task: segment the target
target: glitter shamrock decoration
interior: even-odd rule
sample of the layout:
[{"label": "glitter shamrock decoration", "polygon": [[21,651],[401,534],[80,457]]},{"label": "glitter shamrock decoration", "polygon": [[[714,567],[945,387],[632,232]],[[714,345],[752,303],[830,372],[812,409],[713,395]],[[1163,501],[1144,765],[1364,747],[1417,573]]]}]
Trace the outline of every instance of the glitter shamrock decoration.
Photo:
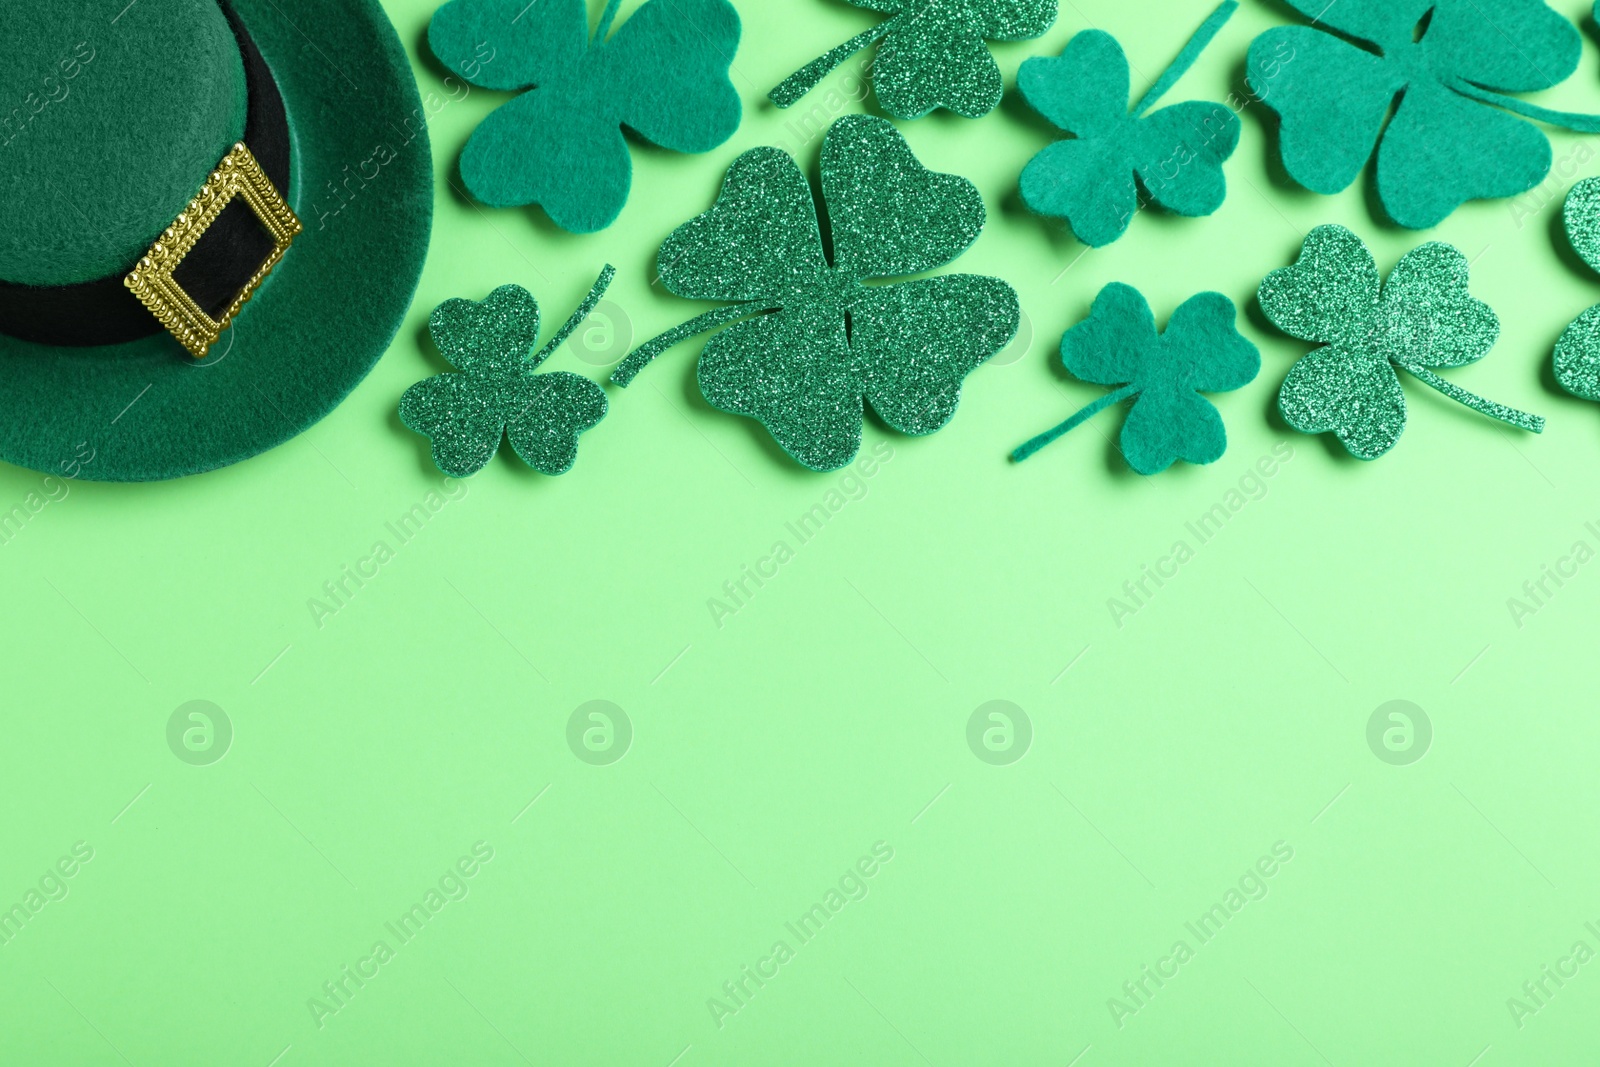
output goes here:
[{"label": "glitter shamrock decoration", "polygon": [[[1555,355],[1555,373],[1558,381],[1569,393],[1584,399],[1600,401],[1600,305],[1588,309],[1564,332],[1557,345]],[[1573,248],[1591,268],[1600,271],[1600,179],[1590,178],[1578,183],[1571,191],[1564,205],[1564,225]]]},{"label": "glitter shamrock decoration", "polygon": [[931,434],[953,418],[965,376],[1009,343],[1019,326],[1020,308],[1013,288],[996,278],[956,274],[884,285],[862,283],[931,271],[955,259],[975,241],[987,218],[978,190],[964,178],[925,170],[889,121],[855,114],[833,124],[822,146],[821,179],[831,237],[831,259],[827,254],[810,185],[793,159],[777,148],[755,148],[733,162],[715,206],[669,235],[659,255],[661,279],[668,290],[685,298],[740,302],[710,312],[643,345],[620,365],[611,380],[625,387],[655,356],[688,337],[743,318],[708,342],[698,364],[698,379],[706,400],[718,409],[760,420],[787,453],[814,470],[833,471],[851,462],[860,447],[866,401],[893,430],[912,435]]},{"label": "glitter shamrock decoration", "polygon": [[453,299],[434,309],[429,321],[431,337],[446,359],[463,373],[444,373],[411,386],[402,397],[399,416],[408,428],[433,440],[432,455],[438,467],[452,477],[465,478],[484,468],[506,437],[519,457],[536,470],[551,476],[567,473],[575,462],[579,436],[602,421],[609,405],[603,389],[594,382],[570,372],[536,373],[537,369],[591,313],[615,275],[608,265],[579,309],[537,353],[529,356],[540,331],[540,313],[535,299],[522,287],[510,284],[496,289],[483,302]]},{"label": "glitter shamrock decoration", "polygon": [[878,25],[830,51],[789,77],[768,95],[781,109],[792,105],[846,59],[875,43],[879,44],[871,75],[878,103],[890,116],[905,120],[919,118],[941,106],[970,119],[986,115],[1000,103],[1003,91],[1001,75],[985,41],[1015,41],[1041,37],[1055,22],[1059,0],[847,0],[856,6],[888,14]]},{"label": "glitter shamrock decoration", "polygon": [[1455,247],[1434,241],[1407,252],[1384,282],[1369,251],[1356,235],[1341,226],[1321,226],[1308,235],[1297,263],[1269,274],[1259,289],[1259,301],[1268,318],[1287,334],[1324,345],[1294,364],[1279,393],[1280,410],[1290,425],[1304,433],[1334,432],[1356,458],[1374,460],[1394,447],[1406,426],[1406,403],[1397,371],[1402,370],[1444,395],[1480,413],[1533,433],[1542,432],[1545,420],[1481,398],[1439,377],[1428,368],[1460,368],[1483,358],[1499,338],[1499,321],[1491,309],[1468,294],[1468,261]]},{"label": "glitter shamrock decoration", "polygon": [[1296,0],[1288,3],[1318,23],[1316,27],[1284,27],[1263,32],[1252,45],[1246,73],[1253,92],[1279,113],[1282,163],[1296,181],[1317,193],[1332,194],[1349,187],[1377,150],[1377,193],[1392,221],[1414,230],[1435,226],[1468,199],[1512,197],[1536,186],[1547,176],[1553,155],[1546,135],[1517,115],[1584,132],[1600,132],[1600,118],[1551,111],[1503,94],[1547,89],[1574,73],[1581,55],[1578,30],[1540,0]]},{"label": "glitter shamrock decoration", "polygon": [[742,106],[728,74],[741,35],[738,14],[728,0],[648,0],[607,40],[621,0],[608,1],[592,40],[588,36],[587,0],[452,0],[436,11],[427,32],[434,55],[473,84],[497,90],[528,90],[490,114],[471,136],[460,159],[461,178],[474,197],[496,208],[540,204],[556,224],[572,232],[587,233],[609,226],[619,215],[630,193],[632,165],[622,126],[657,146],[684,153],[706,152],[725,142],[738,129]]},{"label": "glitter shamrock decoration", "polygon": [[1189,102],[1146,113],[1183,76],[1238,7],[1236,0],[1228,0],[1207,20],[1172,64],[1129,113],[1130,72],[1126,56],[1114,36],[1095,29],[1076,34],[1059,58],[1035,57],[1023,63],[1017,80],[1024,97],[1043,117],[1077,137],[1050,145],[1031,160],[1021,177],[1021,197],[1035,213],[1065,219],[1081,242],[1099,248],[1121,237],[1141,204],[1135,176],[1153,202],[1176,214],[1193,217],[1212,214],[1222,205],[1227,191],[1222,165],[1236,149],[1241,128],[1236,114],[1222,103]]},{"label": "glitter shamrock decoration", "polygon": [[1120,437],[1120,449],[1134,471],[1147,475],[1159,473],[1180,459],[1203,465],[1218,460],[1226,449],[1226,431],[1219,411],[1199,393],[1234,391],[1253,381],[1261,369],[1258,349],[1236,331],[1236,308],[1227,297],[1210,291],[1191,298],[1177,309],[1164,333],[1158,333],[1150,307],[1138,290],[1117,282],[1104,288],[1094,302],[1089,318],[1066,332],[1061,344],[1061,359],[1069,372],[1086,382],[1119,387],[1015,451],[1012,460],[1022,462],[1106,408],[1134,398]]}]

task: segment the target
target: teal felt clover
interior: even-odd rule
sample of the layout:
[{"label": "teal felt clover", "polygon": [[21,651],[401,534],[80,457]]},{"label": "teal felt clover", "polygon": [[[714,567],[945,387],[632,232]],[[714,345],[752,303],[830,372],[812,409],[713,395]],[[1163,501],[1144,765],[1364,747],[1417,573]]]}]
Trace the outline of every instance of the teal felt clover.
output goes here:
[{"label": "teal felt clover", "polygon": [[931,272],[961,255],[977,238],[987,219],[982,199],[970,181],[925,169],[890,122],[870,115],[839,118],[823,139],[820,173],[830,240],[825,243],[817,205],[805,175],[789,155],[778,148],[754,148],[733,162],[714,207],[674,231],[658,256],[661,281],[671,293],[692,299],[730,302],[648,342],[623,361],[611,379],[624,387],[661,352],[698,333],[734,322],[707,343],[698,363],[698,382],[707,401],[722,411],[758,419],[791,456],[812,470],[832,471],[851,463],[860,447],[867,403],[888,426],[907,435],[927,435],[944,427],[956,412],[965,376],[1008,344],[1018,330],[1020,311],[1016,292],[999,278],[954,274],[884,284],[865,283]]},{"label": "teal felt clover", "polygon": [[1080,380],[1118,388],[1076,413],[1060,425],[1017,449],[1011,458],[1020,463],[1113,404],[1132,399],[1134,403],[1124,422],[1119,446],[1130,467],[1144,476],[1160,473],[1179,460],[1197,464],[1213,463],[1226,452],[1226,431],[1220,412],[1200,393],[1236,391],[1253,381],[1260,371],[1260,351],[1236,330],[1236,307],[1226,296],[1211,291],[1192,297],[1175,311],[1165,332],[1158,333],[1151,309],[1141,293],[1127,284],[1114,283],[1104,288],[1095,300],[1089,318],[1065,333],[1060,350],[1064,367]]},{"label": "teal felt clover", "polygon": [[740,37],[740,20],[729,0],[648,0],[608,39],[621,0],[609,0],[591,41],[586,0],[452,0],[436,12],[429,26],[429,44],[438,58],[475,85],[492,89],[525,91],[489,115],[470,137],[461,157],[460,176],[472,195],[487,205],[504,207],[540,204],[556,224],[571,232],[588,233],[610,226],[626,204],[632,181],[632,164],[623,126],[653,144],[676,152],[701,153],[723,144],[739,127],[742,106],[728,74]]},{"label": "teal felt clover", "polygon": [[1306,434],[1333,432],[1355,458],[1372,461],[1396,446],[1406,426],[1407,406],[1398,373],[1400,369],[1449,398],[1484,415],[1536,434],[1543,431],[1545,420],[1479,397],[1436,375],[1431,368],[1461,368],[1482,359],[1499,339],[1499,321],[1493,310],[1468,293],[1469,265],[1464,255],[1447,243],[1429,242],[1405,254],[1385,282],[1366,246],[1349,229],[1325,225],[1311,232],[1295,265],[1272,272],[1263,282],[1257,296],[1269,320],[1286,334],[1322,345],[1293,366],[1279,393],[1279,408],[1289,425]]},{"label": "teal felt clover", "polygon": [[1600,118],[1551,111],[1504,94],[1548,89],[1574,73],[1582,44],[1576,28],[1539,0],[1287,0],[1317,25],[1269,29],[1251,45],[1246,75],[1253,92],[1279,114],[1281,159],[1289,175],[1311,191],[1330,195],[1349,187],[1376,153],[1376,188],[1385,212],[1400,226],[1416,229],[1432,228],[1467,200],[1516,196],[1540,184],[1549,172],[1553,153],[1546,135],[1517,115],[1584,132],[1600,132]]},{"label": "teal felt clover", "polygon": [[892,117],[905,120],[920,118],[941,106],[970,119],[986,115],[1000,103],[1004,89],[1000,73],[986,41],[1022,41],[1043,35],[1056,22],[1059,0],[848,0],[850,4],[889,15],[873,28],[835,48],[789,77],[768,95],[778,107],[788,108],[849,57],[877,42],[878,48],[871,75],[878,104]]},{"label": "teal felt clover", "polygon": [[[1554,365],[1556,378],[1563,388],[1573,395],[1583,399],[1600,401],[1600,304],[1588,309],[1566,329],[1556,345]],[[1600,179],[1590,178],[1574,185],[1564,205],[1564,225],[1572,247],[1593,270],[1600,271]]]},{"label": "teal felt clover", "polygon": [[1220,208],[1227,194],[1222,165],[1235,152],[1241,131],[1238,116],[1223,103],[1187,102],[1148,113],[1158,100],[1183,76],[1238,7],[1236,0],[1228,0],[1209,17],[1172,65],[1129,112],[1130,77],[1128,61],[1117,39],[1098,29],[1078,33],[1058,58],[1034,57],[1021,65],[1018,86],[1031,106],[1058,127],[1076,136],[1044,148],[1024,169],[1019,187],[1023,200],[1036,213],[1065,219],[1080,241],[1096,248],[1120,239],[1140,205],[1140,185],[1150,201],[1175,214],[1192,217],[1210,215]]},{"label": "teal felt clover", "polygon": [[570,372],[537,373],[538,368],[587,319],[615,276],[608,265],[579,309],[538,352],[530,355],[540,332],[540,311],[534,297],[518,285],[501,286],[480,303],[458,298],[436,307],[429,319],[430,334],[443,356],[462,373],[444,373],[411,386],[402,397],[399,416],[408,428],[431,439],[435,465],[452,477],[465,479],[483,468],[508,438],[516,454],[533,469],[552,476],[569,472],[576,459],[579,437],[606,417],[608,403],[604,390],[594,382]]}]

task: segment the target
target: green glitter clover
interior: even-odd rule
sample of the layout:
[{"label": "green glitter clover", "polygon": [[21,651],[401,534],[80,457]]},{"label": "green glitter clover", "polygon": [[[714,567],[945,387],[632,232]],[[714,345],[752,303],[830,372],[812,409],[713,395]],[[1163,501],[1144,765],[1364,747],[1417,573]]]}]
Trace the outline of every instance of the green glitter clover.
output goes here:
[{"label": "green glitter clover", "polygon": [[1160,473],[1179,459],[1198,464],[1213,463],[1225,453],[1227,441],[1221,414],[1199,393],[1236,391],[1255,379],[1260,369],[1259,350],[1236,330],[1236,307],[1226,296],[1211,291],[1192,297],[1176,310],[1165,333],[1158,333],[1150,307],[1138,289],[1115,282],[1105,287],[1095,300],[1089,318],[1065,333],[1060,350],[1064,367],[1078,379],[1097,384],[1122,386],[1074,414],[1059,426],[1031,440],[1011,455],[1015,463],[1024,461],[1105,408],[1134,397],[1135,402],[1123,425],[1119,447],[1132,469],[1145,476]]},{"label": "green glitter clover", "polygon": [[1384,282],[1370,253],[1357,236],[1341,226],[1329,225],[1312,230],[1295,265],[1272,272],[1263,282],[1258,293],[1263,312],[1279,329],[1297,338],[1324,344],[1294,364],[1281,389],[1278,406],[1291,427],[1308,434],[1334,432],[1354,457],[1373,460],[1393,449],[1406,425],[1406,402],[1396,369],[1403,370],[1444,395],[1480,413],[1533,433],[1542,433],[1546,420],[1481,398],[1437,376],[1428,369],[1462,367],[1480,360],[1497,342],[1500,324],[1493,310],[1468,294],[1468,261],[1455,247],[1434,241],[1407,252]]},{"label": "green glitter clover", "polygon": [[453,299],[437,307],[429,318],[430,335],[445,358],[464,373],[444,373],[411,386],[402,397],[399,416],[408,428],[433,440],[432,453],[436,465],[449,476],[463,479],[483,469],[507,437],[518,456],[533,469],[552,476],[564,474],[574,466],[580,435],[601,422],[609,406],[604,390],[594,382],[570,372],[535,373],[537,369],[591,313],[616,275],[608,264],[580,308],[538,352],[529,356],[540,331],[540,311],[533,296],[516,284],[498,287],[483,302]]},{"label": "green glitter clover", "polygon": [[1077,136],[1046,147],[1029,162],[1020,179],[1022,200],[1037,214],[1065,218],[1080,242],[1098,248],[1121,238],[1141,204],[1136,179],[1154,203],[1175,214],[1192,217],[1210,215],[1220,208],[1227,194],[1222,165],[1237,148],[1241,128],[1237,115],[1223,103],[1188,102],[1145,114],[1188,70],[1238,7],[1236,0],[1228,0],[1209,17],[1175,61],[1129,113],[1130,69],[1120,44],[1108,33],[1093,29],[1076,34],[1059,57],[1036,57],[1023,62],[1017,84],[1031,106],[1058,127]]},{"label": "green glitter clover", "polygon": [[[1568,392],[1583,399],[1600,401],[1600,304],[1588,309],[1566,329],[1556,345],[1554,366],[1557,380]],[[1574,250],[1593,269],[1600,272],[1600,179],[1588,178],[1573,187],[1564,205],[1564,226]]]},{"label": "green glitter clover", "polygon": [[821,180],[831,237],[831,259],[825,248],[812,188],[794,160],[778,148],[755,148],[734,161],[715,205],[668,236],[659,254],[661,280],[670,292],[691,299],[740,302],[711,311],[646,343],[621,363],[611,380],[624,387],[661,352],[698,333],[742,319],[707,342],[698,364],[698,380],[706,400],[722,411],[759,419],[788,454],[815,471],[832,471],[850,463],[860,447],[866,401],[890,428],[909,435],[933,434],[954,417],[965,376],[1008,344],[1018,330],[1020,311],[1015,290],[997,278],[954,274],[884,285],[865,285],[866,280],[914,275],[946,265],[972,245],[986,222],[985,208],[977,189],[965,179],[924,169],[893,125],[881,118],[855,115],[842,118],[826,133],[821,154]]},{"label": "green glitter clover", "polygon": [[621,0],[608,0],[593,37],[589,36],[587,0],[450,0],[435,13],[428,28],[429,47],[442,62],[473,85],[521,93],[485,118],[468,140],[459,162],[462,181],[475,198],[496,208],[539,204],[556,224],[571,232],[590,233],[611,225],[626,204],[632,183],[632,163],[623,126],[652,144],[675,152],[703,153],[723,144],[739,127],[743,107],[728,74],[742,32],[737,12],[728,0],[648,0],[611,36]]},{"label": "green glitter clover", "polygon": [[970,119],[986,115],[1000,103],[1004,91],[1000,72],[985,42],[1025,40],[1042,36],[1056,21],[1059,0],[847,0],[855,6],[889,14],[878,25],[823,55],[785,80],[768,95],[780,109],[792,105],[846,59],[874,43],[879,43],[871,73],[878,104],[891,116],[904,120],[920,118],[941,106]]},{"label": "green glitter clover", "polygon": [[1537,186],[1549,172],[1553,155],[1547,136],[1515,114],[1584,133],[1600,132],[1600,117],[1554,112],[1503,94],[1548,89],[1575,72],[1582,47],[1578,30],[1540,0],[1287,0],[1319,26],[1274,28],[1257,37],[1250,49],[1246,75],[1253,92],[1279,113],[1282,163],[1293,178],[1311,191],[1330,195],[1349,187],[1377,151],[1377,195],[1392,221],[1413,230],[1434,227],[1468,199],[1513,197]]}]

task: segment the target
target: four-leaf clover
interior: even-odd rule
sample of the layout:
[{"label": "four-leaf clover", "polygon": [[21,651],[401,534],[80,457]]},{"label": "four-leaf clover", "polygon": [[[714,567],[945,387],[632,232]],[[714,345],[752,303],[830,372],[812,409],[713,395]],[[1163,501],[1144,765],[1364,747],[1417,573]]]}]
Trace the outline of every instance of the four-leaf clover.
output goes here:
[{"label": "four-leaf clover", "polygon": [[1120,449],[1131,467],[1140,474],[1158,474],[1180,459],[1201,465],[1217,461],[1226,449],[1226,431],[1219,411],[1199,393],[1233,391],[1251,383],[1260,371],[1258,349],[1236,331],[1236,306],[1224,295],[1210,291],[1190,298],[1175,311],[1165,332],[1158,334],[1152,313],[1143,295],[1130,286],[1115,282],[1103,289],[1094,302],[1089,318],[1068,331],[1061,342],[1061,357],[1067,370],[1082,381],[1119,387],[1051,430],[1013,452],[1013,461],[1022,462],[1110,405],[1136,398],[1121,430]]},{"label": "four-leaf clover", "polygon": [[1455,247],[1433,241],[1408,252],[1384,282],[1369,251],[1356,235],[1340,226],[1321,226],[1308,235],[1297,263],[1269,274],[1259,289],[1259,301],[1268,318],[1287,334],[1324,345],[1295,363],[1280,390],[1279,409],[1292,427],[1306,433],[1334,432],[1354,457],[1373,460],[1395,447],[1406,424],[1406,404],[1397,371],[1402,370],[1468,408],[1531,432],[1542,432],[1545,420],[1480,398],[1439,377],[1428,368],[1458,368],[1480,360],[1498,340],[1499,322],[1493,310],[1468,294],[1468,261]]},{"label": "four-leaf clover", "polygon": [[1234,112],[1221,103],[1189,102],[1145,114],[1188,69],[1237,8],[1236,0],[1228,0],[1207,20],[1173,64],[1129,113],[1130,76],[1127,58],[1115,38],[1100,30],[1086,30],[1073,37],[1060,57],[1027,59],[1019,71],[1018,84],[1026,100],[1053,124],[1077,137],[1050,145],[1031,160],[1021,177],[1021,195],[1030,208],[1043,215],[1065,218],[1080,241],[1096,248],[1121,238],[1140,203],[1135,176],[1153,201],[1174,214],[1193,217],[1209,215],[1221,207],[1227,192],[1222,166],[1238,146],[1240,123]]},{"label": "four-leaf clover", "polygon": [[953,418],[965,376],[1009,343],[1019,326],[1020,310],[1015,290],[997,278],[957,274],[876,286],[864,281],[920,274],[946,264],[968,249],[987,219],[981,196],[969,181],[925,169],[889,121],[860,114],[839,119],[823,139],[821,179],[831,237],[831,258],[825,246],[810,185],[793,159],[778,148],[756,148],[734,161],[715,206],[671,234],[658,257],[662,282],[676,296],[732,302],[649,342],[625,360],[611,380],[624,386],[658,354],[689,336],[743,318],[708,342],[697,366],[702,393],[718,409],[760,420],[788,454],[815,471],[835,470],[851,462],[860,447],[866,401],[889,427],[912,436],[933,433]]},{"label": "four-leaf clover", "polygon": [[[740,126],[741,102],[727,75],[741,35],[738,14],[728,0],[649,0],[608,40],[620,0],[610,0],[590,41],[586,0],[452,0],[437,11],[429,27],[429,43],[437,57],[472,83],[489,89],[528,90],[494,112],[474,131],[461,157],[461,176],[469,191],[482,202],[498,207],[538,204],[564,229],[582,234],[602,229],[616,220],[630,193],[632,167],[623,125],[653,144],[678,152],[706,152],[725,142]],[[487,43],[495,49],[486,61],[479,49]]]},{"label": "four-leaf clover", "polygon": [[823,55],[784,81],[768,95],[779,108],[792,105],[846,59],[876,42],[880,42],[871,75],[878,104],[891,116],[905,120],[919,118],[941,106],[970,119],[986,115],[1000,103],[1003,91],[1001,75],[985,41],[1014,41],[1035,38],[1049,30],[1057,18],[1058,0],[847,0],[855,6],[889,14],[878,25]]},{"label": "four-leaf clover", "polygon": [[570,372],[536,373],[537,369],[591,313],[615,275],[608,265],[580,308],[536,354],[528,355],[538,339],[541,318],[535,299],[516,284],[499,287],[480,303],[458,298],[436,307],[429,320],[431,337],[445,358],[464,373],[444,373],[411,386],[401,399],[400,416],[406,427],[433,439],[432,454],[437,467],[452,477],[465,478],[485,467],[507,437],[519,457],[536,470],[551,476],[567,473],[575,462],[579,436],[602,421],[609,405],[604,390],[594,382]]}]

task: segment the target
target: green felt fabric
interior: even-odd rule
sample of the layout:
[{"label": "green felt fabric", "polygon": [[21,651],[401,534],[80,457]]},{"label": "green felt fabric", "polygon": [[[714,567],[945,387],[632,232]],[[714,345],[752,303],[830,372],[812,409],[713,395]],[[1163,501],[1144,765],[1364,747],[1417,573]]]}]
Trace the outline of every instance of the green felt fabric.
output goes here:
[{"label": "green felt fabric", "polygon": [[[1536,186],[1549,172],[1552,148],[1542,131],[1493,105],[1516,108],[1519,103],[1498,94],[1546,89],[1571,75],[1578,65],[1581,43],[1577,29],[1540,0],[1339,0],[1289,0],[1318,25],[1267,30],[1251,45],[1246,73],[1253,91],[1280,115],[1280,155],[1290,176],[1314,192],[1335,193],[1350,185],[1377,151],[1377,192],[1386,212],[1398,225],[1419,229],[1435,226],[1466,200],[1514,196]],[[1545,112],[1546,122],[1562,118]]]},{"label": "green felt fabric", "polygon": [[1432,241],[1408,252],[1384,282],[1369,251],[1356,235],[1341,226],[1321,226],[1308,235],[1297,263],[1269,274],[1258,293],[1263,312],[1284,333],[1323,345],[1293,365],[1279,393],[1279,408],[1289,424],[1304,433],[1334,432],[1353,456],[1368,461],[1384,455],[1397,444],[1406,425],[1406,405],[1399,370],[1480,413],[1532,432],[1542,432],[1544,420],[1473,395],[1433,373],[1430,368],[1460,368],[1483,358],[1499,338],[1499,320],[1493,311],[1468,293],[1469,272],[1466,257],[1450,245]]},{"label": "green felt fabric", "polygon": [[894,430],[915,436],[936,432],[954,416],[965,376],[1009,343],[1019,326],[1020,310],[1014,289],[997,278],[949,275],[885,285],[864,282],[927,272],[951,262],[975,241],[987,220],[982,199],[970,181],[924,169],[893,125],[880,118],[857,115],[838,119],[824,138],[820,173],[832,238],[830,262],[810,185],[793,159],[777,148],[756,148],[734,161],[715,206],[669,235],[658,256],[663,284],[674,294],[695,299],[742,302],[648,343],[619,367],[612,380],[625,385],[657,352],[707,325],[744,318],[709,341],[698,364],[699,384],[708,402],[724,411],[758,419],[789,454],[810,469],[829,472],[851,463],[861,444],[865,402]]},{"label": "green felt fabric", "polygon": [[1058,0],[847,0],[854,5],[890,15],[875,28],[835,48],[791,76],[768,95],[780,107],[789,107],[847,58],[876,41],[878,48],[872,72],[876,101],[891,117],[917,119],[942,106],[964,117],[980,117],[995,109],[1003,95],[1001,75],[986,42],[1023,40],[1039,37],[1049,30],[1057,16]]},{"label": "green felt fabric", "polygon": [[537,369],[591,311],[615,273],[609,267],[581,309],[554,338],[535,354],[542,316],[534,297],[518,285],[501,286],[480,303],[457,298],[437,307],[430,317],[430,333],[444,358],[464,373],[439,375],[412,386],[401,399],[400,416],[409,428],[432,439],[432,454],[437,467],[453,478],[467,478],[485,467],[507,438],[518,456],[532,468],[551,476],[567,473],[576,462],[579,437],[604,419],[609,404],[602,387],[571,372],[536,373]]},{"label": "green felt fabric", "polygon": [[[429,45],[440,60],[474,84],[496,89],[530,89],[492,113],[471,136],[461,158],[461,176],[468,190],[487,205],[505,207],[539,204],[563,229],[586,234],[608,227],[624,208],[631,186],[632,165],[622,126],[659,147],[686,153],[706,152],[725,142],[739,127],[742,106],[728,74],[741,35],[738,14],[728,0],[648,0],[607,40],[606,32],[617,9],[612,0],[591,43],[585,0],[452,0],[437,11],[429,27]],[[483,47],[492,49],[492,59],[482,63]]]},{"label": "green felt fabric", "polygon": [[[1600,401],[1600,304],[1587,310],[1564,331],[1556,346],[1554,364],[1557,381],[1570,393],[1584,399]],[[1564,206],[1563,222],[1572,247],[1591,268],[1600,272],[1600,179],[1590,178],[1576,184],[1569,194]]]},{"label": "green felt fabric", "polygon": [[[292,438],[329,412],[355,387],[387,348],[409,305],[424,260],[432,214],[432,176],[424,110],[403,48],[376,0],[234,0],[234,6],[272,68],[283,94],[295,142],[290,201],[306,228],[205,362],[198,365],[165,333],[114,347],[58,349],[0,337],[0,460],[59,475],[85,442],[95,458],[80,468],[83,479],[122,481],[155,480],[206,471],[248,458]],[[139,3],[117,24],[120,29],[143,10],[160,11],[162,4]],[[186,199],[216,163],[198,169]]]},{"label": "green felt fabric", "polygon": [[1237,148],[1240,130],[1238,116],[1222,103],[1184,103],[1147,114],[1156,97],[1183,73],[1237,6],[1230,2],[1220,7],[1170,70],[1130,114],[1130,73],[1126,56],[1115,38],[1100,30],[1085,30],[1074,37],[1059,57],[1033,57],[1022,65],[1017,81],[1026,100],[1048,120],[1076,137],[1055,143],[1037,154],[1024,169],[1020,183],[1021,198],[1037,213],[1065,219],[1080,241],[1096,248],[1121,238],[1141,204],[1135,176],[1152,202],[1175,214],[1192,217],[1210,215],[1220,208],[1227,194],[1222,165]]},{"label": "green felt fabric", "polygon": [[0,231],[0,281],[46,286],[85,281],[128,270],[187,205],[216,164],[243,133],[246,101],[244,71],[234,37],[215,0],[168,0],[131,6],[115,20],[100,0],[51,0],[47,3],[8,3],[0,20],[0,112],[0,202],[5,208]]},{"label": "green felt fabric", "polygon": [[1134,397],[1134,404],[1123,425],[1119,447],[1131,468],[1144,476],[1161,472],[1180,459],[1197,464],[1213,463],[1226,452],[1226,431],[1219,411],[1199,393],[1233,391],[1253,382],[1260,370],[1260,351],[1236,330],[1236,306],[1223,294],[1208,292],[1190,298],[1175,311],[1165,332],[1158,333],[1150,307],[1138,289],[1114,282],[1098,294],[1088,319],[1066,332],[1060,348],[1065,369],[1083,381],[1121,388],[1016,451],[1013,458],[1021,462],[1110,404]]}]

